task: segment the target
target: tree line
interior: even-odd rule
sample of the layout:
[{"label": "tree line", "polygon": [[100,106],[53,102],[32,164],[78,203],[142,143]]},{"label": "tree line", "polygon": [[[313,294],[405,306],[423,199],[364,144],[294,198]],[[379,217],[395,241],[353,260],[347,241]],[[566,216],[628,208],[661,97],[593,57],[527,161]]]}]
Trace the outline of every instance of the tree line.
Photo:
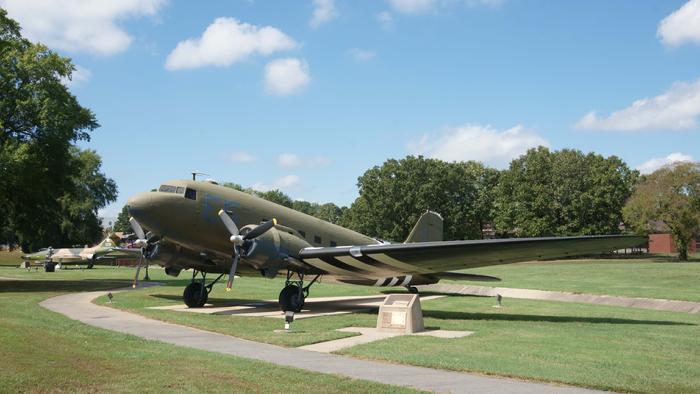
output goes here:
[{"label": "tree line", "polygon": [[294,200],[279,190],[262,192],[244,188],[234,183],[223,183],[228,187],[255,195],[279,204],[380,239],[399,242],[404,240],[421,214],[428,210],[438,212],[444,219],[445,240],[482,239],[486,234],[500,238],[616,234],[623,232],[649,233],[667,231],[673,235],[681,259],[686,260],[688,247],[700,234],[700,165],[696,163],[680,163],[662,168],[647,177],[641,175],[616,156],[605,157],[598,154],[569,149],[553,151],[545,147],[537,147],[510,162],[509,168],[499,171],[474,161],[462,162],[449,162],[418,156],[408,156],[399,160],[391,159],[366,171],[357,181],[359,195],[349,207],[340,207],[332,203],[320,204]]},{"label": "tree line", "polygon": [[0,9],[0,232],[2,243],[21,243],[23,250],[31,250],[51,245],[56,246],[93,243],[102,233],[97,210],[116,200],[117,190],[116,183],[101,172],[101,159],[95,151],[82,149],[77,146],[78,142],[89,141],[91,132],[99,126],[93,112],[81,106],[64,84],[75,70],[70,60],[51,51],[43,45],[33,43],[21,37],[19,24],[8,17],[5,10]]}]

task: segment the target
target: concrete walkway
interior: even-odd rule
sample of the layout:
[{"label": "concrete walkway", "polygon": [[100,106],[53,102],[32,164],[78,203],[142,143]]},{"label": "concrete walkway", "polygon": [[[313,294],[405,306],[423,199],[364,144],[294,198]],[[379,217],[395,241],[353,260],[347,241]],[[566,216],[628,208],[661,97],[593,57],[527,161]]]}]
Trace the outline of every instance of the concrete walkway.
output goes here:
[{"label": "concrete walkway", "polygon": [[437,284],[433,285],[419,286],[420,292],[436,292],[446,294],[458,294],[495,297],[498,293],[505,298],[513,298],[583,303],[634,308],[691,313],[696,314],[700,313],[700,302],[696,302],[672,300],[643,298],[636,298],[617,296],[583,294],[525,289],[478,286],[468,286],[457,284]]},{"label": "concrete walkway", "polygon": [[254,342],[211,332],[150,319],[142,316],[90,303],[93,299],[107,293],[106,291],[69,294],[51,298],[40,303],[43,307],[92,326],[133,335],[147,339],[193,348],[288,366],[316,372],[341,375],[348,377],[436,392],[473,393],[591,393],[595,391],[578,388],[520,381],[512,379],[490,377],[471,374],[356,359],[332,354],[321,353]]}]

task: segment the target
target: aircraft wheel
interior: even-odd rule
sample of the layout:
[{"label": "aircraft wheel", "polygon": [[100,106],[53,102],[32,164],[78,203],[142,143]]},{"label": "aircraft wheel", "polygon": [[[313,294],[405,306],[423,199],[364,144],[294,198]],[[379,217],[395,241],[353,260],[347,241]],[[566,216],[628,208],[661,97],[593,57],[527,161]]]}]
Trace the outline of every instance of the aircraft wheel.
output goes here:
[{"label": "aircraft wheel", "polygon": [[303,293],[300,296],[299,287],[295,285],[288,285],[280,292],[279,299],[280,308],[284,311],[300,312],[303,308],[305,299]]},{"label": "aircraft wheel", "polygon": [[410,294],[418,294],[419,292],[419,290],[414,286],[409,286],[407,289]]},{"label": "aircraft wheel", "polygon": [[55,272],[55,270],[56,264],[54,263],[46,262],[44,268],[45,268],[45,272]]},{"label": "aircraft wheel", "polygon": [[183,294],[183,299],[186,305],[190,308],[199,308],[205,305],[208,299],[208,294],[206,290],[202,288],[202,284],[198,282],[193,282],[185,287]]}]

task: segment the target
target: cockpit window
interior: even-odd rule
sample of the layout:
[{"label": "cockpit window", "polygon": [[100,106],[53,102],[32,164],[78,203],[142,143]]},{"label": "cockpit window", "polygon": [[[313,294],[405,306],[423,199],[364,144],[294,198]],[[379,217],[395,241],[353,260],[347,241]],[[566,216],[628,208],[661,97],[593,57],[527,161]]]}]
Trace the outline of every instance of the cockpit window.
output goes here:
[{"label": "cockpit window", "polygon": [[160,192],[172,193],[176,193],[177,188],[175,186],[167,185],[163,184],[165,185],[161,185],[159,189]]},{"label": "cockpit window", "polygon": [[196,200],[196,189],[186,188],[185,193],[185,198],[193,200]]},{"label": "cockpit window", "polygon": [[179,194],[180,194],[184,193],[185,189],[184,187],[177,187],[176,193]]}]

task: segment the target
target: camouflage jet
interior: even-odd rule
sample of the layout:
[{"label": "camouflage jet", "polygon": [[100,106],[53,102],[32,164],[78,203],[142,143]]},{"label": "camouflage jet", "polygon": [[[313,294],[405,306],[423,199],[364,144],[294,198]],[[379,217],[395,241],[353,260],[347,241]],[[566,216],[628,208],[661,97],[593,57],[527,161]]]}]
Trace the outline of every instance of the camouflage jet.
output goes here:
[{"label": "camouflage jet", "polygon": [[[166,182],[156,191],[134,195],[128,202],[132,225],[145,258],[159,261],[168,275],[178,276],[183,269],[193,269],[193,277],[183,294],[184,302],[191,308],[205,305],[213,285],[228,273],[227,291],[231,289],[235,273],[247,274],[256,273],[267,278],[286,275],[285,285],[278,297],[283,311],[300,311],[313,283],[322,275],[344,283],[374,286],[402,286],[415,293],[417,285],[437,283],[441,279],[500,280],[492,277],[450,271],[533,260],[592,254],[640,245],[645,242],[645,237],[621,235],[449,241],[443,241],[442,218],[436,213],[426,212],[418,221],[404,243],[387,243],[245,193],[221,186],[212,181],[173,180]],[[207,273],[219,274],[217,278],[207,284]],[[146,235],[142,226],[150,230]]]},{"label": "camouflage jet", "polygon": [[96,264],[117,259],[129,259],[140,258],[142,253],[141,249],[127,248],[120,248],[109,236],[98,244],[92,247],[78,248],[63,248],[55,249],[51,247],[40,250],[41,251],[21,256],[25,262],[42,262],[46,272],[54,272],[57,264],[66,265],[87,265],[87,268],[91,268]]}]

